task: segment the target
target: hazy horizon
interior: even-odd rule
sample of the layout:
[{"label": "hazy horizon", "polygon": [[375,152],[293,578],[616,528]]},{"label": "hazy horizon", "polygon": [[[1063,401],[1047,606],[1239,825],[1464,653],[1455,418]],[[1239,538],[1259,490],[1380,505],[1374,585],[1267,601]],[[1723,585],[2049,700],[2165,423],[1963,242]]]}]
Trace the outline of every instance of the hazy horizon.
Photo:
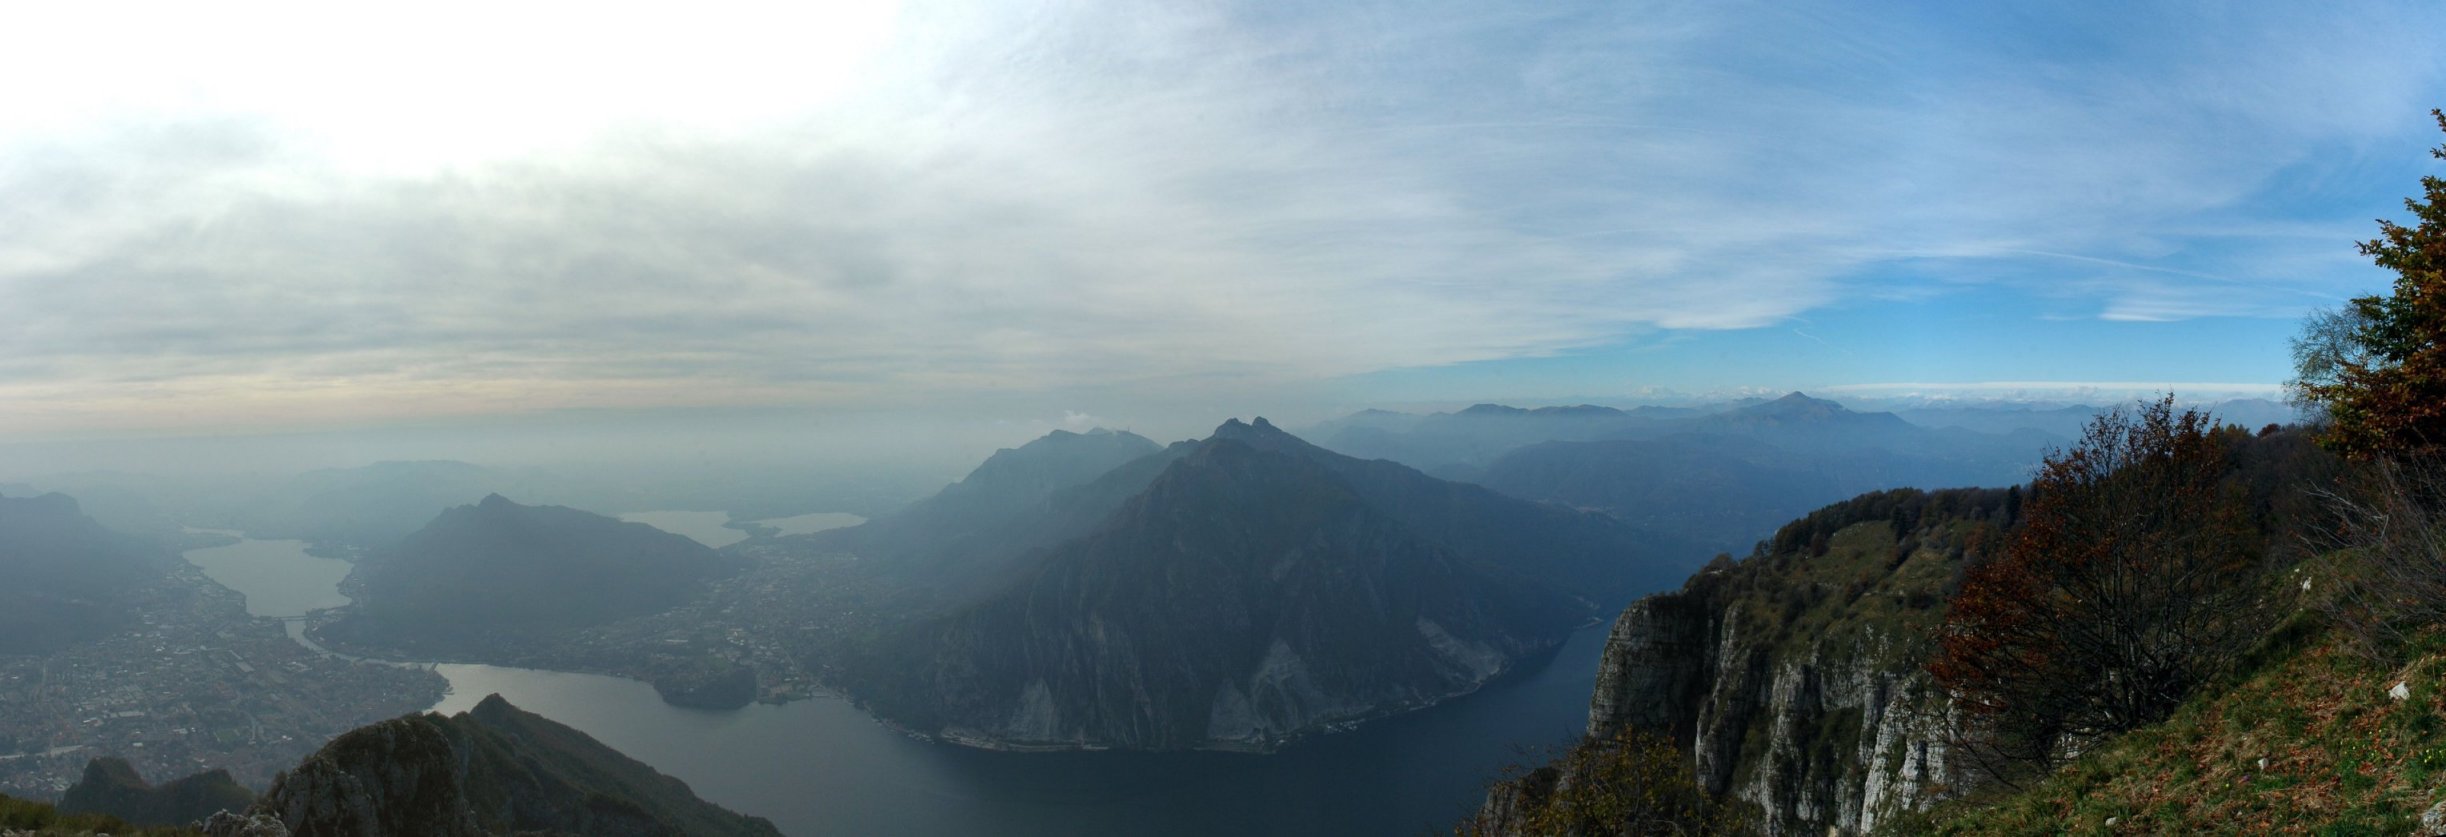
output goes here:
[{"label": "hazy horizon", "polygon": [[1837,5],[1146,7],[912,2],[692,10],[434,7],[401,17],[262,3],[127,10],[45,8],[1,40],[0,72],[44,80],[0,95],[0,444],[280,437],[335,457],[586,458],[573,439],[648,459],[713,448],[793,446],[818,459],[935,451],[950,463],[1057,428],[1104,424],[1182,439],[1233,415],[1309,423],[1361,408],[1632,401],[1804,390],[1828,397],[2273,396],[2289,369],[2283,344],[2305,312],[2383,287],[2384,275],[2351,250],[2433,162],[2427,108],[2446,99],[2438,10],[2405,4],[2358,16],[2273,8],[1864,12]]}]

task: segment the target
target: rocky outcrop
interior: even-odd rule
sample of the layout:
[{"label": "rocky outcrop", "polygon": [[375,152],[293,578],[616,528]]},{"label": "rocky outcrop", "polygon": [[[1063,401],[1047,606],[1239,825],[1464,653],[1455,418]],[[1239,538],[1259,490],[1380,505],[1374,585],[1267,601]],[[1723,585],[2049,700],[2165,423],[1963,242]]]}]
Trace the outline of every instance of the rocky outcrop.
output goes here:
[{"label": "rocky outcrop", "polygon": [[1691,731],[1685,723],[1678,729],[1675,708],[1695,705],[1711,674],[1707,664],[1711,642],[1703,601],[1674,594],[1663,594],[1636,601],[1616,619],[1603,650],[1597,675],[1597,688],[1591,702],[1588,735],[1602,737],[1625,725],[1687,737]]},{"label": "rocky outcrop", "polygon": [[463,763],[437,718],[429,716],[409,716],[373,725],[343,735],[278,780],[259,805],[294,832],[382,837],[386,835],[429,835],[433,837],[479,837],[485,833],[468,801]]},{"label": "rocky outcrop", "polygon": [[208,837],[291,837],[291,833],[277,817],[264,813],[242,814],[223,811],[212,815],[201,823],[203,833]]},{"label": "rocky outcrop", "polygon": [[[604,835],[779,835],[768,821],[731,812],[698,799],[683,782],[660,774],[577,731],[515,708],[495,694],[469,712],[447,717],[429,713],[390,720],[344,734],[279,779],[248,813],[253,823],[270,816],[295,834],[444,837],[538,833]],[[258,827],[246,821],[225,818],[227,828]]]},{"label": "rocky outcrop", "polygon": [[[1959,717],[1922,669],[1943,616],[1947,583],[2006,520],[2006,492],[1969,490],[1930,493],[1907,490],[1873,494],[1827,508],[1787,527],[1767,549],[1739,563],[1722,561],[1695,575],[1680,591],[1648,597],[1623,611],[1607,639],[1591,704],[1589,734],[1600,739],[1628,726],[1669,736],[1689,757],[1699,782],[1710,792],[1755,805],[1757,829],[1768,834],[1865,834],[1896,815],[1967,790],[1982,778],[1952,750],[1961,735]],[[1531,775],[1495,786],[1479,819],[1500,834],[1542,784],[1569,783],[1572,777]]]}]

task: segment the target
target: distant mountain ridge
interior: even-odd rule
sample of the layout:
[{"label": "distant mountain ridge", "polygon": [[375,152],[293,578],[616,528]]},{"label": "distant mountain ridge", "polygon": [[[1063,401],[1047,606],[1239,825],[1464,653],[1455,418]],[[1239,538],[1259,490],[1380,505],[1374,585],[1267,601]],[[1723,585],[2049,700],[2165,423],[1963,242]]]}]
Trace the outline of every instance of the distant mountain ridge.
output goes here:
[{"label": "distant mountain ridge", "polygon": [[53,493],[31,498],[0,497],[0,654],[38,654],[109,633],[130,618],[126,603],[130,589],[160,577],[171,558],[142,543],[110,531],[81,511],[76,499]]},{"label": "distant mountain ridge", "polygon": [[1360,461],[1315,447],[1259,419],[1227,422],[1205,441],[1179,444],[1119,467],[1088,486],[1143,486],[1082,533],[1030,553],[1007,584],[958,608],[902,626],[853,666],[850,689],[881,716],[909,728],[976,745],[1021,748],[1266,749],[1337,723],[1426,705],[1476,688],[1530,654],[1554,646],[1599,605],[1667,584],[1697,560],[1611,518],[1502,496],[1484,488],[1442,482],[1395,463]]},{"label": "distant mountain ridge", "polygon": [[1373,414],[1327,425],[1329,446],[1353,455],[1393,459],[1447,478],[1475,482],[1514,496],[1606,511],[1637,525],[1737,554],[1792,516],[1864,491],[1909,486],[1997,485],[2021,481],[2056,438],[2031,430],[2000,434],[1918,426],[1890,412],[1854,411],[1837,402],[1796,392],[1772,399],[1754,399],[1702,408],[1642,408],[1627,410],[1590,406],[1525,409],[1482,404],[1454,413],[1417,417],[1405,431],[1395,419]]}]

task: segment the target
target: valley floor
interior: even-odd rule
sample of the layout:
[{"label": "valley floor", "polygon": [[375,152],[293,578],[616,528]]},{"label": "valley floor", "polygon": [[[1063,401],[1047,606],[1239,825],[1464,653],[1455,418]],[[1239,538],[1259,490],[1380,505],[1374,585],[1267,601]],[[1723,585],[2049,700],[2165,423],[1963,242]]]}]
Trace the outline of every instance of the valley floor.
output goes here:
[{"label": "valley floor", "polygon": [[433,705],[446,687],[441,677],[424,669],[348,662],[312,652],[291,639],[278,622],[248,616],[241,596],[182,563],[146,593],[138,624],[119,634],[43,657],[0,657],[0,791],[47,799],[67,789],[94,756],[116,755],[127,759],[148,777],[172,778],[215,767],[229,769],[241,782],[258,787],[341,731]]}]

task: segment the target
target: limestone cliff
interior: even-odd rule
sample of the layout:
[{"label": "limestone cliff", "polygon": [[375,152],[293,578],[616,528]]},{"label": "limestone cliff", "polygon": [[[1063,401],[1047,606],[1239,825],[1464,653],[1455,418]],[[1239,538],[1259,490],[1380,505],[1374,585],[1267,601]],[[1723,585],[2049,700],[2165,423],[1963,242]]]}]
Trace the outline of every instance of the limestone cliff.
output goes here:
[{"label": "limestone cliff", "polygon": [[[1745,561],[1720,560],[1689,580],[1682,590],[1644,598],[1621,613],[1605,646],[1591,703],[1589,735],[1601,739],[1626,726],[1668,735],[1691,761],[1699,783],[1710,791],[1755,806],[1754,827],[1767,834],[1866,833],[1894,816],[1968,789],[1981,775],[1952,749],[1959,719],[1922,670],[1951,589],[1964,565],[2001,543],[1999,533],[2017,507],[2018,494],[2001,490],[1896,491],[1865,495],[1795,521]],[[1521,783],[1568,787],[1573,777],[1532,775],[1495,787],[1478,821],[1487,831],[1511,833],[1524,799],[1553,797]]]}]

